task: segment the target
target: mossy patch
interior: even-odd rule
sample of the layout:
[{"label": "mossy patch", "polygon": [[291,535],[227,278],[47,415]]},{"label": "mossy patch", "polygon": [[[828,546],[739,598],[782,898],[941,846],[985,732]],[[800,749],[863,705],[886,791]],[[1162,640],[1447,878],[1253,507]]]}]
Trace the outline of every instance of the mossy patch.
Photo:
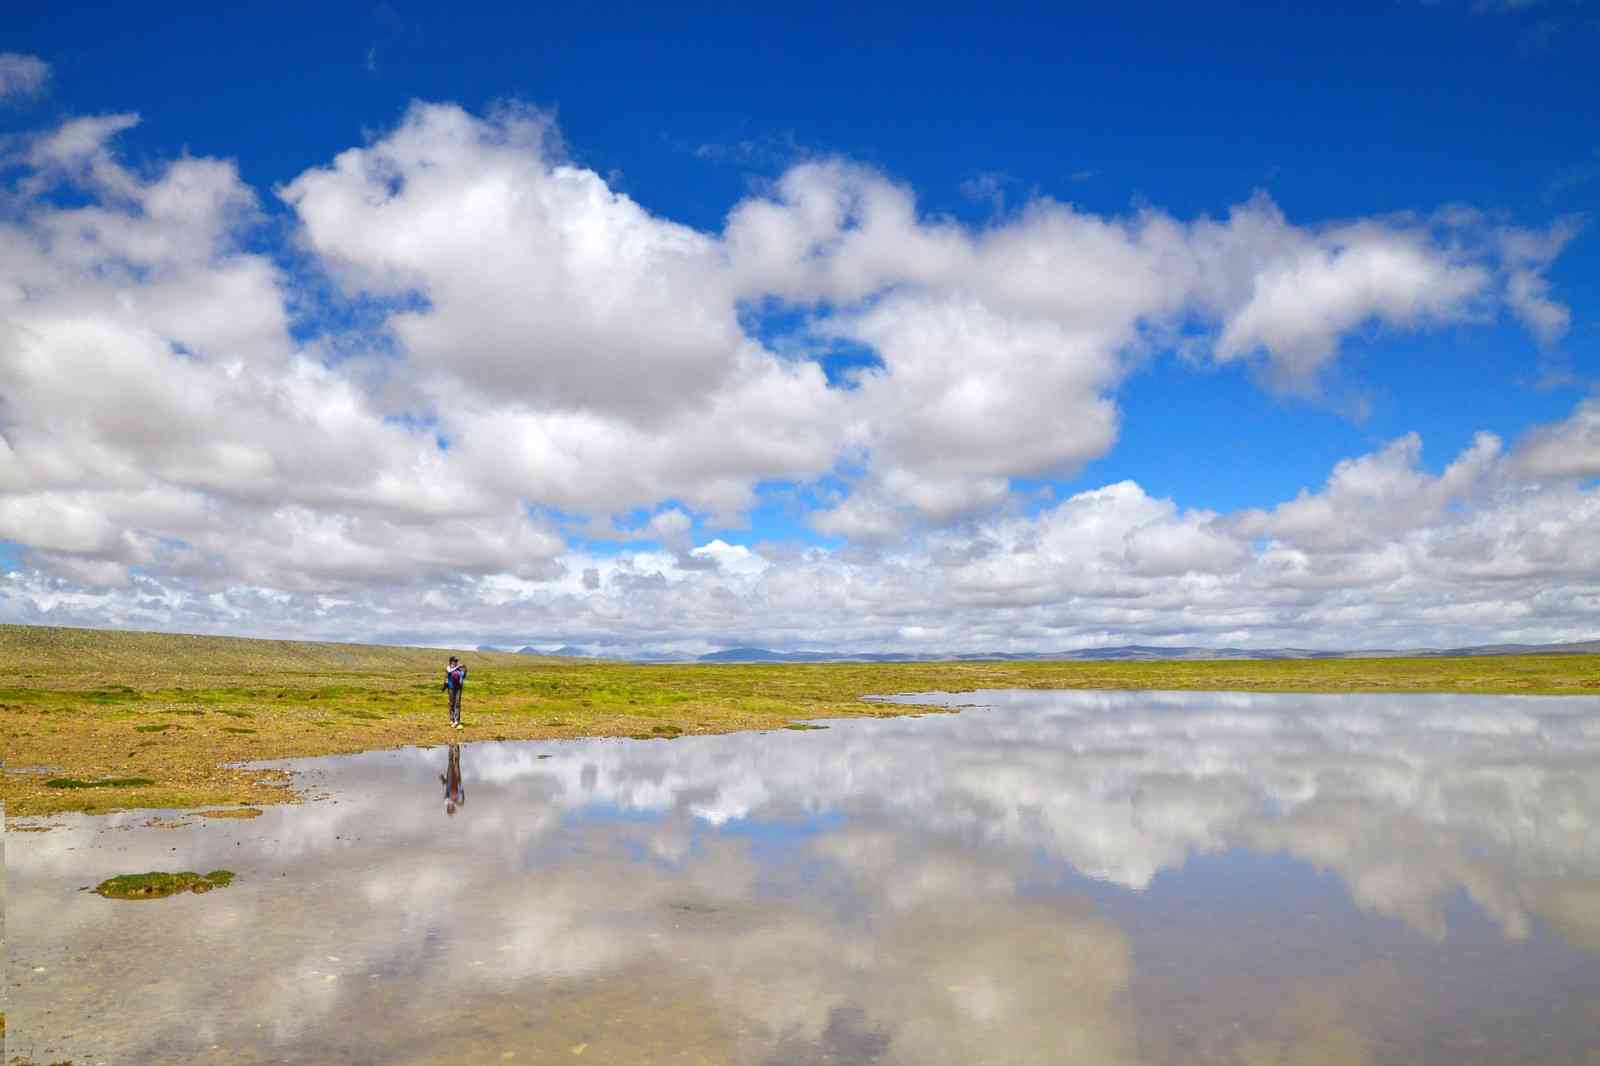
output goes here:
[{"label": "mossy patch", "polygon": [[95,780],[85,780],[74,778],[53,778],[44,782],[46,787],[60,789],[79,789],[129,787],[154,784],[154,779],[139,777],[129,777],[125,778],[107,778]]},{"label": "mossy patch", "polygon": [[257,732],[255,728],[241,727],[223,727],[222,731],[231,734],[253,734]]},{"label": "mossy patch", "polygon": [[782,727],[787,730],[801,731],[826,730],[828,726],[818,724],[802,722],[789,722]]},{"label": "mossy patch", "polygon": [[201,817],[216,818],[246,819],[260,817],[263,812],[255,808],[244,807],[246,808],[235,808],[206,810],[195,812]]},{"label": "mossy patch", "polygon": [[683,735],[683,730],[675,726],[653,726],[651,732],[638,732],[627,734],[630,739],[641,740],[675,740]]},{"label": "mossy patch", "polygon": [[174,727],[174,723],[163,723],[161,724],[154,724],[138,725],[134,726],[135,731],[147,733],[161,732]]},{"label": "mossy patch", "polygon": [[174,873],[158,872],[122,875],[107,879],[95,887],[94,891],[105,898],[135,900],[162,898],[185,892],[203,893],[230,885],[235,876],[231,871],[219,869],[203,875],[188,871]]},{"label": "mossy patch", "polygon": [[138,701],[140,697],[138,692],[130,686],[122,685],[114,685],[81,693],[78,698],[99,704],[125,703]]}]

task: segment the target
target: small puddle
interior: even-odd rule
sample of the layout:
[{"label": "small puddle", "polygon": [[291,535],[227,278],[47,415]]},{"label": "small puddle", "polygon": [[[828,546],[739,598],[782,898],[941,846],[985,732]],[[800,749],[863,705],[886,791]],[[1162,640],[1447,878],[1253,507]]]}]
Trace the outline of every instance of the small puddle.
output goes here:
[{"label": "small puddle", "polygon": [[[53,816],[6,842],[7,1056],[79,1063],[364,1063],[509,1062],[794,1064],[1163,1063],[1587,1064],[1600,1025],[1600,699],[992,691],[916,698],[963,706],[961,714],[827,722],[829,728],[656,741],[490,742],[284,763],[318,799],[300,806]],[[227,889],[127,903],[85,891],[121,874],[233,871]]]}]

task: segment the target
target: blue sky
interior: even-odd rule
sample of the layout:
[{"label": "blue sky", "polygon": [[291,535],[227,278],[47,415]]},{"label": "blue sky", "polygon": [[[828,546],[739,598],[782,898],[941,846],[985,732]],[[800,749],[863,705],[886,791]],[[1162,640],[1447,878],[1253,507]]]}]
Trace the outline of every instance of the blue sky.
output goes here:
[{"label": "blue sky", "polygon": [[[1311,14],[1257,6],[766,16],[715,9],[420,10],[292,5],[259,14],[51,8],[7,17],[0,85],[10,272],[7,407],[81,412],[81,436],[14,416],[7,426],[15,516],[0,526],[10,619],[445,642],[545,642],[691,652],[738,642],[964,650],[1161,641],[1421,645],[1477,638],[1577,639],[1591,634],[1588,562],[1528,548],[1527,492],[1570,493],[1571,542],[1586,539],[1600,256],[1588,215],[1600,199],[1599,11],[1553,2],[1390,4]],[[185,408],[131,427],[55,367],[116,365],[132,380],[160,379],[186,358]],[[1513,603],[1550,608],[1498,624],[1482,566],[1453,574],[1429,553],[1476,538],[1519,556]],[[257,400],[297,380],[329,410],[277,417],[225,391],[242,366]],[[1315,602],[1271,574],[1387,574]],[[1091,586],[1163,581],[1118,604],[1052,614]],[[1445,473],[1487,431],[1499,458],[1453,480]],[[809,250],[787,242],[827,203],[843,212]],[[441,212],[484,239],[478,254],[430,232]],[[464,488],[450,514],[397,498],[438,493],[436,480]],[[1065,502],[1083,494],[1118,512],[1075,526]],[[1000,575],[995,551],[1012,562],[1053,533],[1056,553]],[[823,391],[787,373],[802,363],[828,370]],[[1075,570],[1084,553],[1132,570]],[[1386,517],[1434,491],[1408,525]],[[826,603],[832,587],[856,589],[864,601]],[[90,219],[95,240],[66,249]]]}]

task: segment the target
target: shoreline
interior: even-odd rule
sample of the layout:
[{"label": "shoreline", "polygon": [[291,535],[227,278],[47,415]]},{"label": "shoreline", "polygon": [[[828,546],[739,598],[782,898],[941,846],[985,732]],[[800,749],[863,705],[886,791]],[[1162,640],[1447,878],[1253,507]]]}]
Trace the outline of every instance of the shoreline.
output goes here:
[{"label": "shoreline", "polygon": [[441,683],[447,651],[0,625],[0,649],[16,667],[11,686],[0,688],[0,742],[7,757],[0,788],[7,820],[58,813],[274,804],[300,800],[287,773],[226,765],[456,742],[624,737],[656,739],[783,727],[802,720],[949,712],[931,705],[865,700],[874,695],[1018,688],[1326,693],[1352,692],[1600,695],[1600,655],[1101,662],[1028,660],[919,663],[639,664],[460,651],[471,667],[463,706],[464,730],[449,729]]}]

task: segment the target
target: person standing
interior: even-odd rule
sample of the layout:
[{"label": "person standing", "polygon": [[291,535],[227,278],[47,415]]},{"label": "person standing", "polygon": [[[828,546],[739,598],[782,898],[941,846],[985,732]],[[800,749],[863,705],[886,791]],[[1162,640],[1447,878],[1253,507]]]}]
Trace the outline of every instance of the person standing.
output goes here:
[{"label": "person standing", "polygon": [[457,657],[451,656],[448,661],[447,671],[445,675],[444,690],[448,693],[450,726],[458,729],[463,728],[461,720],[461,699],[467,673],[466,665],[460,662]]}]

